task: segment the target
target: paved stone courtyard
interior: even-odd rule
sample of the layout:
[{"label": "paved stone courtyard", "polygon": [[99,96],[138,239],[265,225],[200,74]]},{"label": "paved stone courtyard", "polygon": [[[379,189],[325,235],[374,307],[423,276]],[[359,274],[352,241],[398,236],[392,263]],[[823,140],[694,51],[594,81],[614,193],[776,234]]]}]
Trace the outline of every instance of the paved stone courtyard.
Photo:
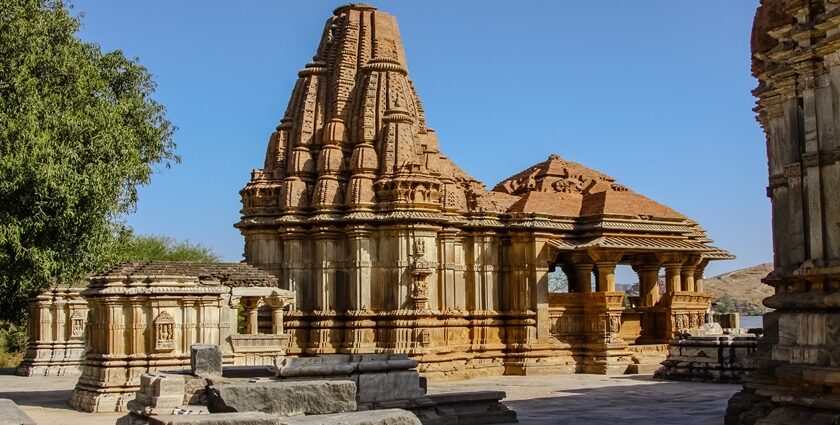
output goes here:
[{"label": "paved stone courtyard", "polygon": [[[434,382],[429,384],[429,393],[489,390],[503,390],[509,395],[504,404],[517,411],[521,425],[566,423],[579,425],[596,424],[647,425],[701,425],[722,424],[724,411],[728,398],[739,389],[740,385],[690,383],[654,380],[651,376],[634,375],[614,376],[590,375],[553,375],[549,376],[510,376],[472,379],[468,381]],[[20,377],[12,375],[12,368],[0,371],[0,398],[11,398],[39,424],[86,425],[112,425],[122,414],[99,413],[95,414],[77,412],[69,408],[65,402],[76,381],[76,377]]]}]

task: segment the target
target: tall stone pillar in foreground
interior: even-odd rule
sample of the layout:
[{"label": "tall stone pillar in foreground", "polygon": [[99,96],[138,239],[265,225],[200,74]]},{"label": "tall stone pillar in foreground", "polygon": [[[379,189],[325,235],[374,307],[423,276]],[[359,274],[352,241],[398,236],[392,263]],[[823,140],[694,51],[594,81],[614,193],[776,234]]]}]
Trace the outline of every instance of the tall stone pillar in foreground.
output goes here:
[{"label": "tall stone pillar in foreground", "polygon": [[840,2],[819,0],[763,0],[756,13],[752,38],[752,71],[760,82],[754,93],[758,100],[758,120],[766,133],[769,173],[768,195],[772,201],[774,260],[774,269],[764,281],[775,288],[775,294],[765,299],[764,304],[776,310],[764,318],[765,335],[754,358],[758,371],[751,376],[743,389],[730,400],[726,418],[726,424],[828,424],[840,420],[840,163],[840,16]]}]

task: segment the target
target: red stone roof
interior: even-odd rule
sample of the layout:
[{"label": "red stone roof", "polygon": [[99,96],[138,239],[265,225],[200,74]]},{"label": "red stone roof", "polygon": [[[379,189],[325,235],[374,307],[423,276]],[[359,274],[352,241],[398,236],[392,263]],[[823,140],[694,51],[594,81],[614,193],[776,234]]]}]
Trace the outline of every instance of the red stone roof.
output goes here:
[{"label": "red stone roof", "polygon": [[638,194],[619,184],[612,177],[574,162],[565,160],[558,155],[551,155],[547,160],[537,164],[499,183],[492,191],[521,197],[509,208],[509,212],[529,212],[568,217],[578,217],[612,215],[666,219],[686,219],[683,215],[642,195]]}]

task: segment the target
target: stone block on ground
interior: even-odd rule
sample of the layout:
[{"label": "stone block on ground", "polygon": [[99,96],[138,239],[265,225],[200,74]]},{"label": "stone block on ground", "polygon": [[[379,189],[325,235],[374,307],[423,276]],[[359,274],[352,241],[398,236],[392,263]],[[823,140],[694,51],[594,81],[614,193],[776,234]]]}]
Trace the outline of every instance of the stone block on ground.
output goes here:
[{"label": "stone block on ground", "polygon": [[183,404],[185,396],[185,379],[184,375],[172,374],[164,374],[142,374],[140,380],[140,388],[137,392],[135,398],[127,403],[127,408],[135,412],[149,414],[153,413],[158,414],[169,414],[177,407]]},{"label": "stone block on ground", "polygon": [[357,376],[358,395],[357,399],[359,403],[379,402],[383,401],[413,399],[425,396],[425,392],[420,383],[419,374],[415,371],[406,370],[386,373],[372,373],[362,374]]},{"label": "stone block on ground", "polygon": [[408,411],[400,409],[386,409],[380,410],[340,413],[326,415],[302,416],[282,418],[280,423],[283,425],[421,425],[421,421],[412,413]]},{"label": "stone block on ground", "polygon": [[336,381],[314,380],[312,381],[248,382],[221,384],[208,387],[207,394],[207,403],[209,412],[238,412],[257,411],[285,416],[306,414],[311,415],[356,411],[356,384],[351,381]]},{"label": "stone block on ground", "polygon": [[15,402],[9,399],[0,399],[0,425],[36,425],[36,422],[20,409]]},{"label": "stone block on ground", "polygon": [[411,359],[406,354],[366,354],[362,355],[326,355],[315,357],[293,358],[287,358],[278,364],[278,377],[313,377],[344,376],[355,374],[374,373],[415,369],[419,363],[415,360]]},{"label": "stone block on ground", "polygon": [[149,425],[279,425],[283,424],[280,417],[262,412],[235,412],[233,413],[201,414],[195,415],[169,415],[153,416],[149,418]]},{"label": "stone block on ground", "polygon": [[222,375],[222,354],[219,346],[208,344],[194,344],[189,347],[191,353],[190,364],[192,373],[197,376]]},{"label": "stone block on ground", "polygon": [[223,368],[222,376],[226,378],[264,378],[275,377],[277,374],[277,370],[275,367],[266,365],[248,365],[246,366],[228,366]]},{"label": "stone block on ground", "polygon": [[432,408],[413,410],[425,424],[424,418],[443,418],[446,424],[470,425],[487,424],[517,423],[517,414],[499,401],[507,396],[504,391],[479,391],[477,392],[466,392],[435,394],[428,396],[436,405]]}]

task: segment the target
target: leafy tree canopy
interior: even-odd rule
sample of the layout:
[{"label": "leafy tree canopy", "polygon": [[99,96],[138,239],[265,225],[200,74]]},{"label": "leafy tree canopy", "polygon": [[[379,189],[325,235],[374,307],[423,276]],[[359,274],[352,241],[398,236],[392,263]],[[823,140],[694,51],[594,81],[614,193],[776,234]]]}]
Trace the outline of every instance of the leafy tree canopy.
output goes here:
[{"label": "leafy tree canopy", "polygon": [[50,282],[73,280],[114,262],[118,253],[114,248],[126,230],[119,218],[136,207],[138,185],[148,184],[156,165],[168,166],[180,159],[174,154],[173,125],[166,119],[164,107],[150,98],[156,89],[149,72],[135,60],[127,59],[121,51],[103,52],[98,45],[80,41],[75,35],[80,23],[60,0],[0,0],[0,288],[3,298],[0,320],[21,321],[27,298]]},{"label": "leafy tree canopy", "polygon": [[120,244],[119,253],[120,260],[150,260],[173,261],[212,262],[216,262],[220,259],[210,248],[187,241],[177,241],[172,238],[164,236],[132,236]]}]

